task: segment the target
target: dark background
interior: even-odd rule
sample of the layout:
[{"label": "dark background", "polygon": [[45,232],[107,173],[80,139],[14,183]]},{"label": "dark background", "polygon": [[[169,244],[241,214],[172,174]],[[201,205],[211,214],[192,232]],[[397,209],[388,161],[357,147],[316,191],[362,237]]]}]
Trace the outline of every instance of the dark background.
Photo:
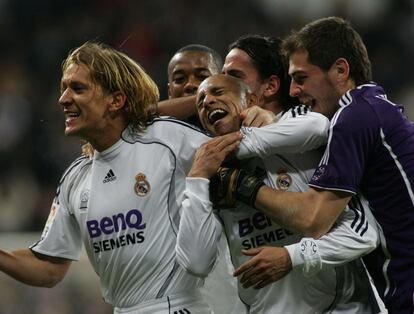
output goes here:
[{"label": "dark background", "polygon": [[[70,50],[89,40],[97,40],[113,46],[127,53],[141,64],[159,85],[162,100],[166,98],[167,66],[169,59],[177,49],[192,42],[212,47],[225,56],[228,44],[246,33],[284,37],[290,32],[319,17],[338,15],[350,20],[366,42],[373,66],[374,80],[385,87],[390,99],[397,103],[404,103],[410,120],[414,120],[414,89],[413,74],[414,37],[413,0],[215,0],[205,1],[183,0],[174,1],[162,0],[97,0],[93,1],[23,0],[0,0],[0,246],[10,249],[27,246],[39,239],[59,179],[63,171],[80,153],[79,139],[65,138],[63,116],[58,104],[61,63]],[[0,313],[39,314],[112,313],[111,307],[104,304],[100,295],[97,277],[83,254],[80,262],[74,263],[64,281],[53,289],[28,287],[0,273]],[[227,303],[225,294],[220,302]]]},{"label": "dark background", "polygon": [[79,1],[34,0],[0,0],[0,225],[0,232],[40,231],[49,212],[50,204],[60,176],[64,170],[80,153],[80,145],[78,139],[63,137],[63,116],[57,102],[59,95],[60,67],[69,50],[88,40],[97,40],[111,45],[127,53],[141,64],[159,85],[162,100],[166,97],[166,78],[168,60],[178,48],[191,43],[198,43],[212,47],[225,56],[229,44],[242,34],[251,33],[284,37],[293,29],[299,28],[309,21],[323,16],[336,15],[349,19],[365,40],[373,65],[374,80],[384,86],[391,100],[405,104],[410,120],[414,117],[410,107],[414,98],[412,73],[413,67],[414,38],[413,1],[403,0],[394,1],[388,0],[296,0],[240,0],[236,1],[224,0],[203,1],[185,0],[174,1],[160,0],[131,1],[121,0]]}]

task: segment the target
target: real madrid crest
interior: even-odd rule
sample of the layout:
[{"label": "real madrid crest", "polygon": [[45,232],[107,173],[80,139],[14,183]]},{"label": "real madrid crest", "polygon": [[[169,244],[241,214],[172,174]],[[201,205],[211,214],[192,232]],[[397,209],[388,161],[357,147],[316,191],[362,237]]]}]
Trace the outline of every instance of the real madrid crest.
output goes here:
[{"label": "real madrid crest", "polygon": [[281,190],[288,190],[292,183],[292,179],[290,175],[283,169],[277,171],[276,184],[277,188]]},{"label": "real madrid crest", "polygon": [[146,179],[146,178],[145,174],[141,173],[139,173],[135,176],[136,182],[134,188],[135,193],[139,196],[142,197],[146,196],[150,191],[151,189],[151,187],[149,183]]}]

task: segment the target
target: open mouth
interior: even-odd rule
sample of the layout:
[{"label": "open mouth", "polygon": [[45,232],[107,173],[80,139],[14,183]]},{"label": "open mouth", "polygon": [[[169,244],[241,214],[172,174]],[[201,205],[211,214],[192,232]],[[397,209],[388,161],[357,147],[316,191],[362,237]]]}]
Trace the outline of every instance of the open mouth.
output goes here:
[{"label": "open mouth", "polygon": [[213,125],[219,120],[225,117],[228,113],[228,112],[222,109],[214,109],[216,110],[212,110],[208,115],[208,119],[210,124]]},{"label": "open mouth", "polygon": [[67,122],[69,122],[74,119],[78,118],[80,114],[77,112],[65,112],[66,123]]}]

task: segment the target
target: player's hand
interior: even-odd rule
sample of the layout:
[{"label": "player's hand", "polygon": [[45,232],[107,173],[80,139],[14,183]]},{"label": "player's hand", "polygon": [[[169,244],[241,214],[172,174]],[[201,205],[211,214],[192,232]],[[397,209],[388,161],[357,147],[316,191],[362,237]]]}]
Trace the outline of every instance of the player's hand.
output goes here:
[{"label": "player's hand", "polygon": [[242,135],[238,132],[234,132],[222,136],[216,137],[204,143],[197,149],[193,162],[192,166],[188,174],[188,177],[196,177],[209,178],[215,174],[217,170],[220,166],[227,155],[236,150],[237,147],[239,146]]},{"label": "player's hand", "polygon": [[263,176],[265,173],[263,170],[257,169],[252,173],[244,169],[230,168],[220,167],[210,180],[210,199],[213,203],[213,208],[234,208],[237,199],[253,207],[255,203],[256,197],[260,187],[264,185]]},{"label": "player's hand", "polygon": [[248,127],[261,127],[275,122],[276,120],[276,115],[272,112],[268,110],[266,110],[258,106],[253,106],[246,109],[240,113],[240,117],[242,120],[242,125]]},{"label": "player's hand", "polygon": [[252,256],[252,258],[238,267],[233,274],[235,276],[241,276],[240,282],[244,288],[252,287],[255,289],[259,289],[284,277],[292,270],[292,263],[287,249],[280,247],[265,247],[267,246],[245,250],[242,250],[242,253],[248,256]]}]

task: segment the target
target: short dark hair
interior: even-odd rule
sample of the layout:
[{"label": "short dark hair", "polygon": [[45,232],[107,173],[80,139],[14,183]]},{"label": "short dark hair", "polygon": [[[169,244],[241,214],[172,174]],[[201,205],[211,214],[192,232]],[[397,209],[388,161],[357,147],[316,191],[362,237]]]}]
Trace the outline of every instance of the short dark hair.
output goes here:
[{"label": "short dark hair", "polygon": [[203,45],[197,44],[190,44],[178,49],[174,55],[174,56],[179,53],[190,51],[202,51],[207,53],[211,55],[213,63],[217,68],[218,72],[220,72],[222,68],[223,64],[223,59],[219,53],[215,50],[209,47]]},{"label": "short dark hair", "polygon": [[316,20],[306,25],[298,31],[293,33],[284,40],[283,47],[284,52],[288,57],[297,51],[303,50],[308,52],[308,61],[327,72],[338,58],[344,58],[348,61],[350,68],[350,78],[354,80],[355,84],[359,85],[367,83],[372,80],[372,74],[371,65],[365,45],[361,37],[352,27],[349,22],[339,17],[329,17]]},{"label": "short dark hair", "polygon": [[242,50],[251,58],[256,69],[259,75],[262,80],[269,78],[272,75],[276,75],[280,81],[280,87],[276,97],[283,110],[285,110],[291,107],[293,99],[289,96],[290,82],[290,78],[288,74],[288,61],[286,57],[282,52],[282,39],[254,34],[248,34],[240,37],[235,41],[229,45],[228,51],[236,48]]}]

